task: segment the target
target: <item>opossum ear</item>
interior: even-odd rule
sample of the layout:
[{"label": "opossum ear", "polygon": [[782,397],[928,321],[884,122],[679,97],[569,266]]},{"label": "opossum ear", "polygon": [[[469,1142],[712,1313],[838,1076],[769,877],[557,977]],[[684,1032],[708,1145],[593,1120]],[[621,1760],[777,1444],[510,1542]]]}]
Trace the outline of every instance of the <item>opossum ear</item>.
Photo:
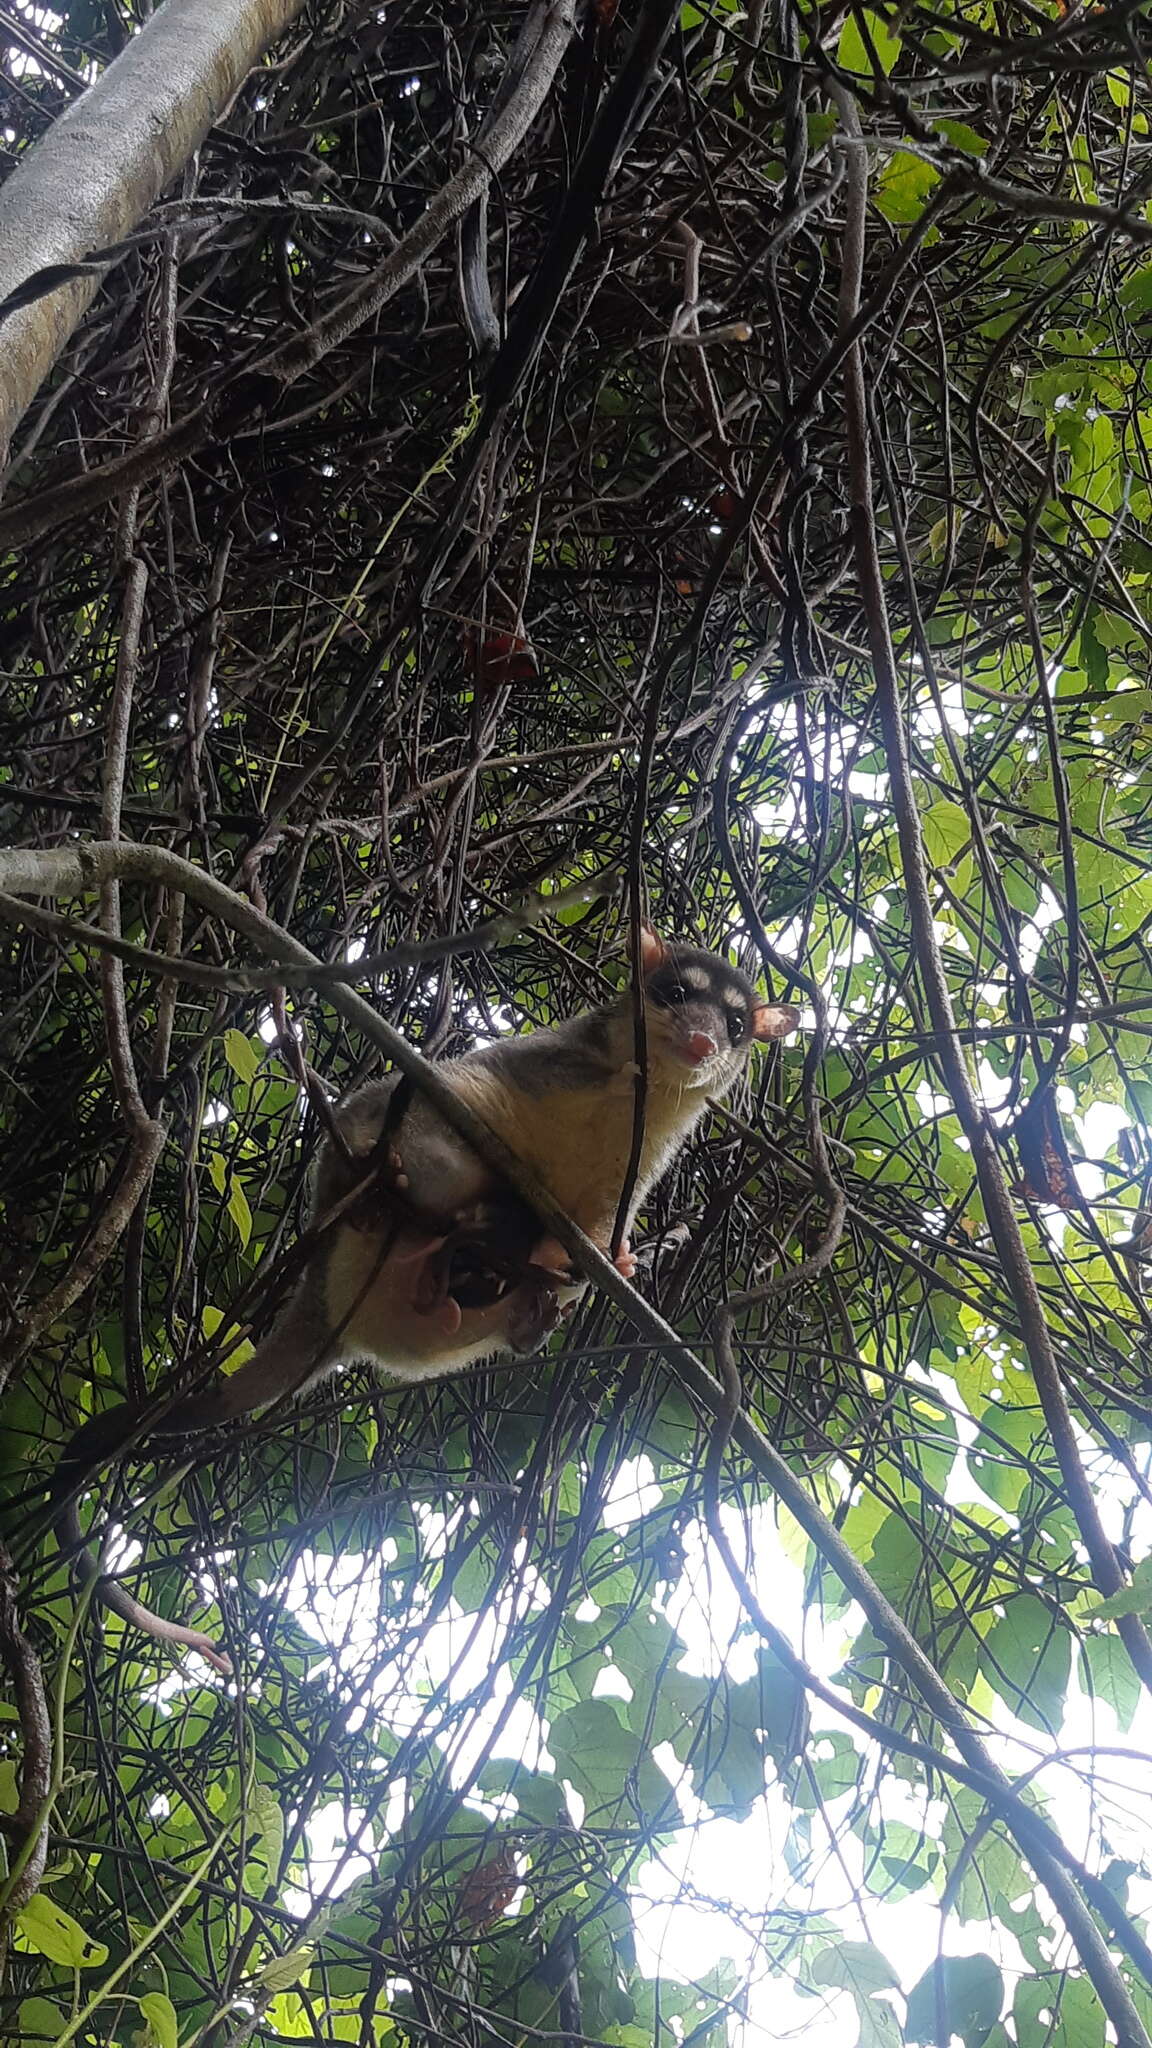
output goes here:
[{"label": "opossum ear", "polygon": [[411,1308],[416,1315],[426,1318],[437,1334],[447,1339],[453,1338],[460,1329],[462,1314],[459,1304],[447,1290],[448,1272],[442,1256],[443,1239],[432,1239],[433,1248],[426,1253],[423,1265],[415,1270],[410,1289]]},{"label": "opossum ear", "polygon": [[799,1028],[800,1014],[795,1006],[788,1004],[759,1004],[753,1013],[752,1024],[752,1035],[757,1039],[768,1041],[783,1037]]},{"label": "opossum ear", "polygon": [[662,938],[650,927],[642,924],[640,932],[640,964],[643,975],[647,977],[654,973],[666,960],[669,951]]}]

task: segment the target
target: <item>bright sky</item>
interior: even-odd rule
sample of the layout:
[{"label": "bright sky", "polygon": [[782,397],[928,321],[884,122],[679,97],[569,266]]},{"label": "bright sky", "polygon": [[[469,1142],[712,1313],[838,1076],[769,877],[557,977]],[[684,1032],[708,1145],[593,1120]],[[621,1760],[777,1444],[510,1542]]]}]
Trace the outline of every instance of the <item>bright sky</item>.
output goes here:
[{"label": "bright sky", "polygon": [[[937,1953],[992,1953],[1008,1976],[1025,1965],[1012,1939],[983,1923],[943,1922],[930,1888],[890,1904],[867,1899],[863,1883],[864,1849],[842,1821],[855,1795],[848,1793],[826,1807],[833,1840],[812,1815],[814,1893],[797,1886],[783,1855],[790,1815],[781,1788],[771,1784],[748,1820],[713,1816],[694,1796],[689,1779],[670,1754],[658,1758],[675,1785],[685,1825],[671,1846],[641,1868],[632,1894],[639,1954],[644,1972],[692,1983],[725,1957],[735,1964],[747,1991],[747,2020],[735,2023],[730,2038],[751,2048],[803,2034],[805,2048],[855,2048],[857,2013],[844,1993],[814,2000],[766,1969],[759,1940],[763,1917],[785,1908],[825,1911],[842,1926],[846,1940],[873,1942],[890,1961],[907,1993]],[[530,1568],[519,1571],[516,1588],[478,1621],[453,1608],[427,1627],[414,1658],[377,1667],[380,1611],[402,1595],[386,1583],[395,1554],[387,1541],[376,1556],[303,1557],[281,1593],[302,1624],[332,1653],[319,1658],[314,1677],[358,1692],[358,1716],[383,1717],[398,1733],[426,1711],[429,1687],[443,1683],[454,1701],[490,1681],[490,1696],[446,1736],[455,1782],[462,1782],[502,1713],[508,1714],[491,1752],[549,1770],[546,1732],[526,1701],[507,1708],[510,1683],[498,1665],[501,1639],[511,1617],[542,1606],[546,1591]],[[1103,1810],[1112,1855],[1143,1854],[1152,1824],[1152,1704],[1144,1700],[1132,1729],[1121,1736],[1110,1711],[1073,1688],[1059,1742],[1068,1763],[1049,1763],[1040,1776],[1056,1823],[1075,1850],[1100,1863],[1084,1749],[1095,1745],[1125,1752],[1097,1760],[1094,1778],[1097,1823]],[[726,1572],[704,1529],[687,1530],[683,1573],[663,1609],[685,1645],[680,1669],[705,1677],[725,1668],[736,1683],[752,1674],[755,1649]],[[817,1673],[833,1678],[860,1624],[856,1608],[828,1629],[803,1607],[797,1531],[778,1533],[772,1508],[752,1510],[753,1577],[775,1620]],[[319,1893],[337,1894],[374,1867],[356,1839],[363,1815],[334,1804],[316,1815],[310,1828],[311,1884],[291,1901],[304,1913]],[[1054,1751],[989,1692],[984,1705],[995,1728],[989,1744],[1006,1769],[1024,1771]],[[643,1456],[615,1475],[604,1520],[619,1529],[656,1510],[663,1497]],[[903,1781],[892,1778],[875,1796],[877,1811],[933,1836],[943,1808],[926,1808]],[[1096,1474],[1113,1534],[1131,1485],[1106,1469]],[[961,1453],[948,1492],[957,1503],[984,1501]],[[431,1562],[446,1544],[445,1520],[429,1510],[424,1516],[426,1554]],[[383,1819],[387,1832],[402,1823],[406,1787],[398,1784]],[[595,1686],[601,1698],[627,1690],[608,1661]],[[744,1519],[727,1509],[730,1538],[744,1555]],[[837,1726],[836,1717],[816,1703],[814,1731]],[[1151,1886],[1130,1901],[1137,1911],[1152,1909]],[[574,1824],[584,1819],[579,1794],[568,1788]],[[586,1600],[580,1619],[595,1619],[594,1604]],[[1052,1948],[1053,1962],[1067,1961],[1066,1949]],[[175,1691],[182,1682],[175,1672],[163,1688]],[[1140,1533],[1152,1540],[1151,1516]]]}]

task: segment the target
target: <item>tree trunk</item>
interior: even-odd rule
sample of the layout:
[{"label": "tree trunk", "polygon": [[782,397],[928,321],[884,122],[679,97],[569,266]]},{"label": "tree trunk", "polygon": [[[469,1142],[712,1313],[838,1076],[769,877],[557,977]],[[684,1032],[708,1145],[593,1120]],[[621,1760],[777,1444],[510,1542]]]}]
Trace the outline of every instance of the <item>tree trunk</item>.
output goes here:
[{"label": "tree trunk", "polygon": [[[297,13],[303,0],[166,0],[140,33],[27,155],[0,192],[0,302],[45,266],[78,263],[94,250],[114,243],[134,228],[220,118],[251,67]],[[69,281],[9,315],[0,325],[0,462],[6,461],[12,433],[102,281],[98,275]]]}]

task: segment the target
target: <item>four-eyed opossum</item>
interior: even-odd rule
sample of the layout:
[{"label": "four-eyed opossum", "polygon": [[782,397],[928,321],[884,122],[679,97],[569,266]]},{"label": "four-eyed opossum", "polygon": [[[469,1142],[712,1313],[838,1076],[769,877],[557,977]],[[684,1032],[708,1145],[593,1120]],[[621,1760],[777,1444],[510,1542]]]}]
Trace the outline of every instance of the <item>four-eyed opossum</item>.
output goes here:
[{"label": "four-eyed opossum", "polygon": [[[343,1361],[366,1359],[392,1380],[411,1381],[456,1373],[495,1353],[536,1349],[580,1291],[562,1247],[543,1231],[529,1206],[445,1123],[428,1100],[395,1075],[356,1090],[333,1113],[336,1133],[321,1147],[312,1204],[316,1241],[296,1290],[250,1360],[212,1391],[169,1409],[158,1429],[165,1438],[185,1436],[306,1391]],[[609,1251],[633,1150],[637,1089],[633,999],[628,993],[611,1006],[577,1016],[553,1028],[504,1037],[443,1065],[445,1076],[595,1243]],[[752,1041],[782,1038],[799,1024],[795,1008],[762,1000],[744,974],[717,955],[644,932],[640,959],[646,1047],[641,1143],[624,1229],[715,1097],[726,1094],[744,1069]],[[54,1482],[61,1530],[73,1544],[82,1543],[73,1498],[83,1474],[142,1430],[139,1412],[128,1407],[96,1418],[67,1447]],[[99,1596],[120,1615],[160,1638],[198,1649],[221,1671],[231,1667],[207,1636],[152,1614],[112,1579],[99,1577]],[[615,1256],[626,1275],[634,1268],[626,1235]],[[93,1577],[98,1569],[81,1547],[81,1569]]]}]

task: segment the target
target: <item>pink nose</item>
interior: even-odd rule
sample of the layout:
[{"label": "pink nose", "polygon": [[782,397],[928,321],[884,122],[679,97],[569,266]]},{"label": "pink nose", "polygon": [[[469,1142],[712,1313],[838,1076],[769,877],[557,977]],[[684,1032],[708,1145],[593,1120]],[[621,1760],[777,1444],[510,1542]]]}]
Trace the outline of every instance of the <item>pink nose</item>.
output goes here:
[{"label": "pink nose", "polygon": [[716,1053],[718,1049],[717,1043],[713,1037],[706,1032],[696,1031],[688,1035],[684,1042],[684,1055],[688,1063],[693,1066],[701,1064]]}]

